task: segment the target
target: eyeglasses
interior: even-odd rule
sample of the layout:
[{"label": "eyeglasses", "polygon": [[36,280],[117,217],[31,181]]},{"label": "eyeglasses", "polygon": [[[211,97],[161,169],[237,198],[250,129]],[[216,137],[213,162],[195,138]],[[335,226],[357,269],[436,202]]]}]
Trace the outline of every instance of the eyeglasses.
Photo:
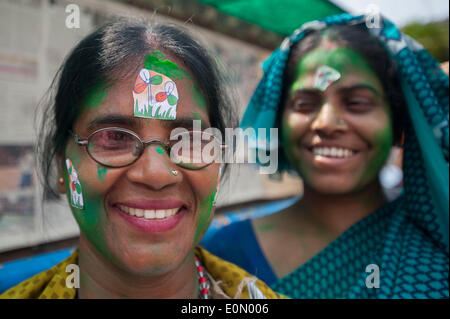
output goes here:
[{"label": "eyeglasses", "polygon": [[144,141],[134,132],[127,129],[116,127],[109,127],[97,130],[90,134],[86,139],[82,139],[77,135],[71,132],[77,144],[85,147],[88,154],[94,161],[106,167],[115,168],[125,167],[132,164],[138,160],[143,153],[147,145],[155,144],[163,146],[164,150],[156,149],[160,153],[165,153],[170,154],[170,159],[177,165],[183,168],[194,170],[203,168],[215,162],[220,158],[222,150],[225,148],[215,136],[206,132],[198,131],[183,131],[179,133],[171,135],[171,139],[168,143],[158,139],[152,139]]}]

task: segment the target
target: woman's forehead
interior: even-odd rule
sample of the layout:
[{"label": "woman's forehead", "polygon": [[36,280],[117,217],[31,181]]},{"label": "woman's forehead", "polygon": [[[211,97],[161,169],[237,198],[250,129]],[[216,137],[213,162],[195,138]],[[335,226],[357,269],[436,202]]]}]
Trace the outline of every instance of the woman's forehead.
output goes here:
[{"label": "woman's forehead", "polygon": [[327,65],[341,72],[344,72],[356,68],[371,73],[375,72],[374,71],[367,60],[362,54],[350,48],[343,46],[336,46],[338,45],[330,46],[328,42],[324,42],[318,47],[305,54],[296,64],[296,71],[298,75],[301,72],[306,72],[316,68],[322,65]]},{"label": "woman's forehead", "polygon": [[[168,127],[172,124],[165,125],[164,121],[172,121],[177,120],[186,122],[187,119],[192,119],[201,120],[205,125],[209,126],[209,119],[207,110],[203,103],[199,103],[199,98],[206,104],[203,95],[199,92],[192,93],[196,85],[191,79],[187,78],[179,79],[174,81],[176,85],[178,95],[176,107],[176,116],[171,119],[163,119],[156,117],[148,117],[140,116],[136,112],[136,100],[133,95],[135,84],[139,71],[132,74],[125,79],[117,82],[109,86],[96,86],[91,94],[89,94],[83,106],[80,110],[81,113],[77,121],[76,126],[80,125],[85,127],[96,118],[105,117],[109,115],[121,115],[122,117],[135,118],[137,122],[150,123],[161,123]],[[160,108],[171,105],[165,99],[162,103],[157,101],[153,105],[149,102],[148,106],[158,105]],[[153,100],[158,92],[151,92]],[[147,94],[149,90],[146,90],[142,93]]]},{"label": "woman's forehead", "polygon": [[292,84],[291,91],[306,87],[310,88],[314,87],[323,91],[329,86],[336,83],[351,82],[361,82],[370,83],[375,87],[381,91],[383,90],[382,86],[375,72],[364,57],[358,52],[349,48],[343,47],[327,47],[321,46],[308,53],[301,59],[297,62],[296,66],[294,81]]}]

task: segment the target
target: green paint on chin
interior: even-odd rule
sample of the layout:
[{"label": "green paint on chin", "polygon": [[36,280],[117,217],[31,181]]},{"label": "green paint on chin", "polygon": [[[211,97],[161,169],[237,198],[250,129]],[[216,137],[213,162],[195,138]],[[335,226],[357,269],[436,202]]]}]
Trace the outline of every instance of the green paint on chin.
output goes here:
[{"label": "green paint on chin", "polygon": [[105,177],[106,174],[108,169],[100,164],[98,164],[97,167],[97,174],[99,179],[104,181]]},{"label": "green paint on chin", "polygon": [[207,199],[200,204],[199,217],[199,218],[195,232],[194,239],[194,245],[198,244],[198,239],[205,234],[209,226],[211,214],[212,212],[214,199],[217,191],[216,189]]}]

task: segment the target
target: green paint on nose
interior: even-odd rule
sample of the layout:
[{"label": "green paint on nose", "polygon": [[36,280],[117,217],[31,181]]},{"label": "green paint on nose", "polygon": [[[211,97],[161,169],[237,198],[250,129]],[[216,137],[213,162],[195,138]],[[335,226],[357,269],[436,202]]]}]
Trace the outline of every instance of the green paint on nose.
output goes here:
[{"label": "green paint on nose", "polygon": [[159,154],[164,154],[165,153],[163,149],[161,147],[157,147],[156,150]]}]

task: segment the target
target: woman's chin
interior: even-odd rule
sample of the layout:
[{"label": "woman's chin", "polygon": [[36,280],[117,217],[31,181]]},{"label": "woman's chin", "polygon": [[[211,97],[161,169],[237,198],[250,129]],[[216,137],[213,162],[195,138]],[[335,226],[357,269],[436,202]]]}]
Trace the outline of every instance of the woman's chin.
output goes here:
[{"label": "woman's chin", "polygon": [[125,272],[129,274],[140,276],[158,276],[169,272],[178,267],[179,263],[181,263],[181,260],[174,260],[175,256],[176,255],[168,256],[146,255],[148,256],[130,256],[130,258],[120,260],[119,258],[117,261],[120,265],[116,265],[120,268]]},{"label": "woman's chin", "polygon": [[305,187],[308,187],[318,193],[329,195],[343,195],[352,193],[358,188],[356,183],[354,181],[344,177],[331,177],[329,178],[325,177],[323,178],[315,178],[305,181]]}]

